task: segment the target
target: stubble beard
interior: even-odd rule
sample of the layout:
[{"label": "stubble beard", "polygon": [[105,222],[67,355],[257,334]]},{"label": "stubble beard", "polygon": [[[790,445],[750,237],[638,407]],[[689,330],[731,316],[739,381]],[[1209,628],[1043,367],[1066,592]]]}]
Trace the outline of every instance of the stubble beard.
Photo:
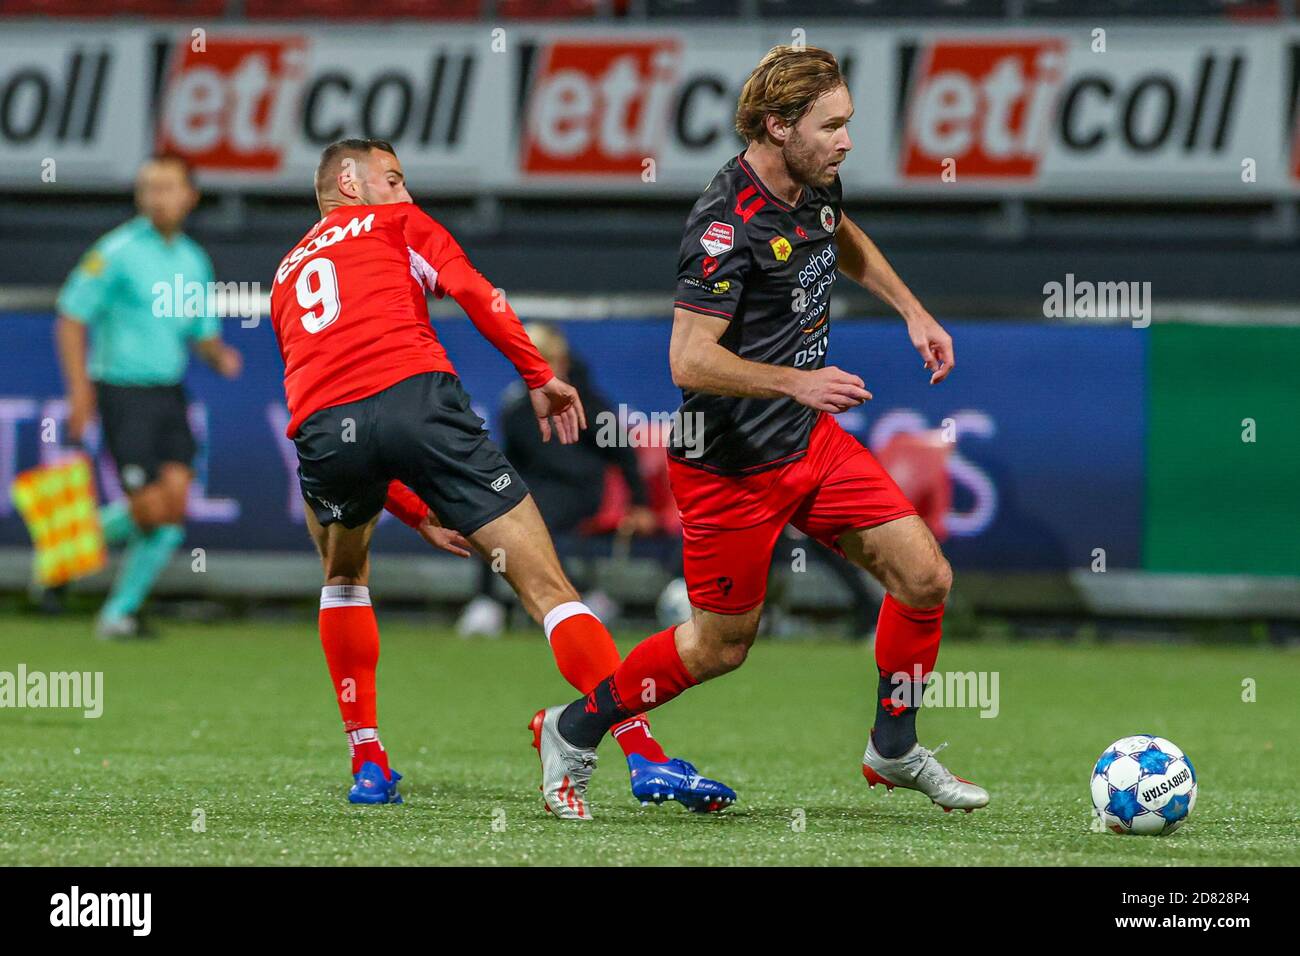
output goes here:
[{"label": "stubble beard", "polygon": [[815,188],[829,186],[834,180],[836,174],[827,171],[824,164],[818,161],[815,149],[795,132],[782,147],[782,153],[787,169],[794,180],[802,185]]}]

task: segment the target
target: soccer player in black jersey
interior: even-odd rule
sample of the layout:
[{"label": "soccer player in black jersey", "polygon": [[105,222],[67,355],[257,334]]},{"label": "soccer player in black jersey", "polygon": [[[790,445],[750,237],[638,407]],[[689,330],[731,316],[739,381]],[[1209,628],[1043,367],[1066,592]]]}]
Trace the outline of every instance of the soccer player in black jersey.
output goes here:
[{"label": "soccer player in black jersey", "polygon": [[748,147],[720,170],[690,213],[680,251],[670,359],[674,382],[683,390],[682,416],[669,457],[671,483],[683,523],[685,571],[693,619],[645,639],[587,698],[543,712],[541,740],[545,791],[584,791],[594,763],[594,747],[613,724],[674,698],[690,686],[736,669],[744,661],[758,629],[773,548],[784,525],[791,524],[876,576],[887,589],[876,630],[877,706],[862,766],[869,783],[919,790],[943,808],[972,810],[988,803],[986,791],[950,773],[916,737],[915,720],[925,677],[934,669],[952,572],[936,541],[905,496],[868,450],[832,417],[872,398],[859,376],[826,364],[830,327],[830,292],[839,272],[866,287],[898,311],[934,385],[946,379],[954,365],[952,340],[899,278],[874,243],[842,212],[839,170],[852,146],[848,128],[853,102],[834,56],[824,50],[778,46],[764,57],[742,90],[735,122]]}]

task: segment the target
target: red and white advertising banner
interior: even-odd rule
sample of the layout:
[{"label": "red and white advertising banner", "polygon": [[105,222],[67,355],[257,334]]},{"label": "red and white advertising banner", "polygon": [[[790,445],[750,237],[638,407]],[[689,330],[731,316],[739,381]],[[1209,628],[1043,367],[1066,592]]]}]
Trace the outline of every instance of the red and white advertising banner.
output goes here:
[{"label": "red and white advertising banner", "polygon": [[194,162],[209,183],[310,190],[314,169],[323,146],[345,136],[375,137],[392,141],[417,186],[427,192],[462,192],[490,188],[505,163],[492,144],[506,136],[508,67],[503,56],[490,54],[487,31],[440,28],[436,30],[336,30],[210,31],[201,49],[186,35],[162,48],[162,78],[155,118],[155,148],[182,153]]},{"label": "red and white advertising banner", "polygon": [[[895,84],[898,145],[882,184],[924,191],[959,184],[985,190],[1087,196],[1203,195],[1242,199],[1285,188],[1279,169],[1282,104],[1281,48],[1276,39],[1263,31],[1109,30],[1104,51],[1095,49],[1089,34],[930,34],[896,44],[902,58]],[[945,181],[945,163],[956,175]]]},{"label": "red and white advertising banner", "polygon": [[147,108],[149,93],[146,52],[149,35],[145,32],[48,27],[37,29],[5,26],[0,32],[0,185],[37,192],[63,189],[119,187],[132,182],[138,162],[149,146],[150,124]]},{"label": "red and white advertising banner", "polygon": [[[741,146],[732,128],[736,99],[749,72],[769,47],[792,37],[767,27],[711,23],[664,29],[466,25],[214,27],[203,34],[151,25],[104,28],[17,27],[0,34],[0,184],[38,189],[40,159],[57,159],[61,183],[84,189],[121,189],[147,151],[164,148],[192,158],[206,187],[308,192],[320,148],[340,136],[375,136],[394,142],[415,194],[695,195]],[[1101,37],[1089,27],[1004,28],[876,27],[845,23],[816,25],[803,38],[839,56],[854,98],[853,149],[841,172],[846,189],[874,197],[899,193],[936,198],[965,194],[1131,199],[1153,198],[1262,199],[1300,192],[1297,99],[1300,35],[1257,27],[1113,26]]]}]

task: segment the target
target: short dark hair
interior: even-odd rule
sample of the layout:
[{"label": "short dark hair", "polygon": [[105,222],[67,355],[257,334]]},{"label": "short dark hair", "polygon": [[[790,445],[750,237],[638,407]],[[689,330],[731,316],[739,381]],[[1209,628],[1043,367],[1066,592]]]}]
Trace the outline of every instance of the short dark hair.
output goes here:
[{"label": "short dark hair", "polygon": [[396,156],[396,152],[390,141],[374,138],[345,138],[329,144],[322,152],[315,175],[315,191],[319,195],[327,188],[336,175],[342,160],[348,157],[358,158],[366,155],[373,150],[380,150]]},{"label": "short dark hair", "polygon": [[154,153],[147,162],[176,164],[180,168],[187,184],[192,189],[197,189],[193,165],[187,157],[175,152],[166,151]]}]

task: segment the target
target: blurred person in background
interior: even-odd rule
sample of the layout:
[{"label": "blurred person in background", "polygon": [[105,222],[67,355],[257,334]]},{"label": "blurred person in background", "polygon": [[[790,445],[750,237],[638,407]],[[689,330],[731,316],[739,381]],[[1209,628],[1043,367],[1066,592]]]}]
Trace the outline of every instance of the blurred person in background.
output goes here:
[{"label": "blurred person in background", "polygon": [[[584,536],[605,530],[592,527],[605,506],[606,474],[611,466],[618,469],[631,502],[614,529],[620,536],[656,534],[660,529],[660,522],[649,506],[649,497],[634,450],[620,425],[617,443],[606,440],[608,430],[598,427],[604,416],[618,415],[591,382],[585,363],[571,352],[564,333],[549,323],[529,323],[524,329],[557,376],[576,388],[593,427],[581,432],[577,443],[555,447],[541,440],[526,388],[516,382],[504,392],[499,417],[503,452],[527,482],[545,522],[562,552],[584,552]],[[506,623],[506,608],[492,596],[494,573],[489,562],[481,565],[478,596],[465,607],[456,627],[462,636],[500,634]],[[584,589],[584,599],[604,620],[618,613],[613,601],[602,592]]]},{"label": "blurred person in background", "polygon": [[[188,163],[180,157],[164,155],[148,159],[138,171],[135,194],[138,215],[102,236],[81,259],[61,290],[57,302],[56,344],[67,393],[69,443],[80,444],[96,411],[126,499],[106,504],[99,515],[107,545],[126,544],[125,554],[95,629],[101,638],[133,637],[142,634],[138,611],[184,536],[183,524],[196,444],[187,421],[187,399],[182,385],[191,347],[212,368],[227,378],[238,377],[242,364],[240,353],[220,340],[220,321],[208,308],[214,273],[206,251],[180,230],[199,199]],[[195,282],[204,290],[201,308],[192,307],[190,295],[173,296],[175,289],[193,290]],[[161,297],[156,286],[167,288]]]}]

